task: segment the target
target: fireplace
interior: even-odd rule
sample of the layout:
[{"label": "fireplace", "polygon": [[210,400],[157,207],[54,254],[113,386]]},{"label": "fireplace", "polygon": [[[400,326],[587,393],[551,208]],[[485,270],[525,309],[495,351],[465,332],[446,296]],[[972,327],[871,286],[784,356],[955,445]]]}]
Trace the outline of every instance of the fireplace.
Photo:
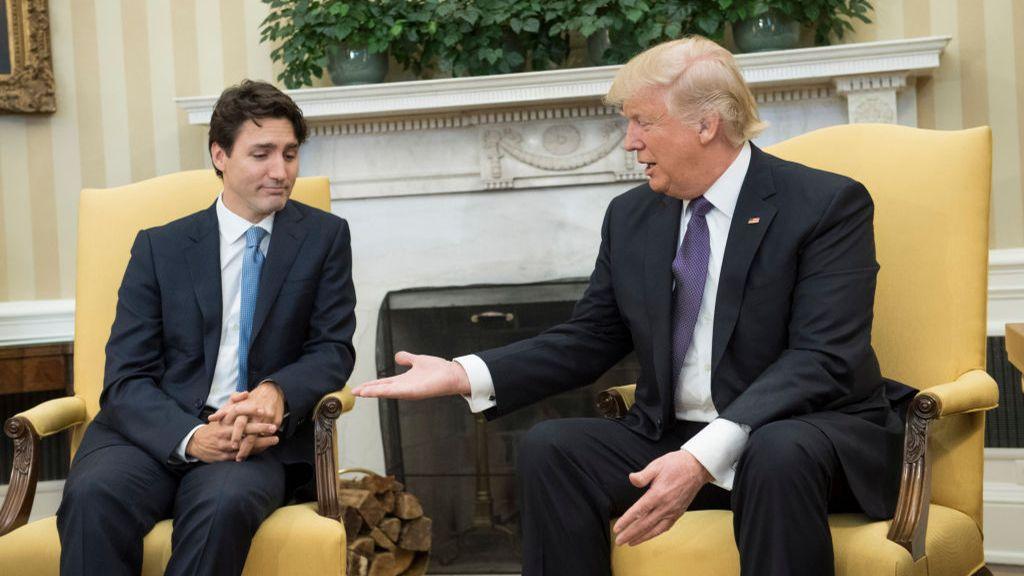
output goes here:
[{"label": "fireplace", "polygon": [[[518,512],[515,476],[518,440],[533,424],[547,419],[580,416],[598,416],[593,402],[597,392],[609,386],[634,382],[640,368],[631,354],[591,385],[550,398],[491,422],[471,413],[462,398],[444,398],[413,402],[388,400],[379,403],[386,468],[422,500],[426,514],[433,519],[434,543],[431,573],[446,574],[520,573]],[[391,292],[384,298],[378,318],[377,343],[377,373],[383,378],[405,369],[394,364],[393,353],[402,350],[450,358],[530,337],[569,318],[574,304],[587,284],[582,279],[527,284],[414,289]]]}]

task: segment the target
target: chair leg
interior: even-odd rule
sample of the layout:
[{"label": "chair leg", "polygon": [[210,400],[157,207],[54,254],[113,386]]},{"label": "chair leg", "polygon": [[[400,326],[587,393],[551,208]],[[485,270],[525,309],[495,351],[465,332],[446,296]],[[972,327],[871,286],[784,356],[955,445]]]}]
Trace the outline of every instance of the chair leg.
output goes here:
[{"label": "chair leg", "polygon": [[993,576],[993,573],[986,567],[988,566],[984,566],[981,568],[972,575],[974,576]]}]

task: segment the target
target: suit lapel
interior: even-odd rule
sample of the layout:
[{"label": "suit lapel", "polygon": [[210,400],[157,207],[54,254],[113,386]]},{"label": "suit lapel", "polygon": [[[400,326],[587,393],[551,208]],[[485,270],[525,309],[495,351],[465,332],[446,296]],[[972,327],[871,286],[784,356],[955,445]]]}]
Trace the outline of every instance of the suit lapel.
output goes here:
[{"label": "suit lapel", "polygon": [[286,277],[295,261],[296,256],[308,230],[300,224],[303,216],[291,201],[275,217],[273,231],[266,260],[261,273],[258,294],[254,312],[251,342],[255,342]]},{"label": "suit lapel", "polygon": [[212,381],[219,348],[222,319],[222,296],[218,225],[215,204],[198,216],[190,235],[192,244],[186,247],[185,254],[193,286],[203,319],[204,363],[208,381]]},{"label": "suit lapel", "polygon": [[741,188],[730,228],[720,273],[713,329],[712,352],[712,371],[716,370],[736,323],[750,266],[776,213],[776,207],[765,200],[775,193],[769,157],[751,143],[751,158],[747,173]]},{"label": "suit lapel", "polygon": [[671,354],[671,304],[672,282],[671,265],[675,255],[678,237],[682,204],[680,200],[664,196],[657,199],[651,209],[652,213],[647,231],[644,258],[645,295],[649,326],[651,330],[653,357],[656,378],[661,396],[666,399],[672,399]]}]

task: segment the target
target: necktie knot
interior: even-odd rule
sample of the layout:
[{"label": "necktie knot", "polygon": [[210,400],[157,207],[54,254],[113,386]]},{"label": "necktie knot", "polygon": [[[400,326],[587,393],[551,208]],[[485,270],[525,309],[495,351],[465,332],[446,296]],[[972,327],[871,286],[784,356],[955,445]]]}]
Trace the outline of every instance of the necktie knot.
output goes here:
[{"label": "necktie knot", "polygon": [[264,228],[257,226],[253,226],[246,231],[245,236],[247,249],[256,247],[268,233]]},{"label": "necktie knot", "polygon": [[703,217],[714,207],[712,203],[703,196],[699,196],[690,202],[690,206],[693,216]]}]

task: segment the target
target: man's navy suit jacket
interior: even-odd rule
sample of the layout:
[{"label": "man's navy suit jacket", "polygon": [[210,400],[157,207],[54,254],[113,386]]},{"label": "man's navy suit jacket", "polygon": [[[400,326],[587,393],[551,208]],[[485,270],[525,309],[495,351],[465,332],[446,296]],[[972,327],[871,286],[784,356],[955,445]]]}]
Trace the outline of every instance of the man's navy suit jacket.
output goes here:
[{"label": "man's navy suit jacket", "polygon": [[[814,424],[833,441],[853,491],[866,513],[877,518],[892,516],[898,486],[903,426],[889,399],[904,401],[912,389],[883,379],[870,341],[877,270],[873,230],[873,203],[865,187],[851,179],[778,159],[752,146],[751,161],[735,207],[720,274],[713,324],[711,394],[720,417],[757,429],[774,421],[796,417]],[[675,421],[671,352],[672,262],[677,249],[682,201],[655,193],[646,184],[615,197],[606,212],[598,258],[587,289],[570,321],[534,338],[479,354],[492,372],[497,402],[488,417],[504,414],[551,394],[591,383],[630,351],[635,351],[641,368],[634,405],[624,422],[648,438],[659,438]]]},{"label": "man's navy suit jacket", "polygon": [[[78,453],[79,457],[105,445],[131,443],[141,448],[161,463],[170,462],[177,447],[189,431],[203,422],[199,416],[209,393],[216,365],[222,327],[222,302],[219,229],[215,205],[205,210],[138,234],[119,292],[116,315],[106,349],[106,364],[100,411],[87,432]],[[271,448],[284,464],[314,463],[312,411],[322,396],[343,387],[354,365],[355,292],[351,278],[350,234],[347,222],[337,216],[291,200],[276,214],[267,256],[262,270],[253,321],[247,383],[249,390],[268,378],[282,389],[290,415],[278,446]]]}]

